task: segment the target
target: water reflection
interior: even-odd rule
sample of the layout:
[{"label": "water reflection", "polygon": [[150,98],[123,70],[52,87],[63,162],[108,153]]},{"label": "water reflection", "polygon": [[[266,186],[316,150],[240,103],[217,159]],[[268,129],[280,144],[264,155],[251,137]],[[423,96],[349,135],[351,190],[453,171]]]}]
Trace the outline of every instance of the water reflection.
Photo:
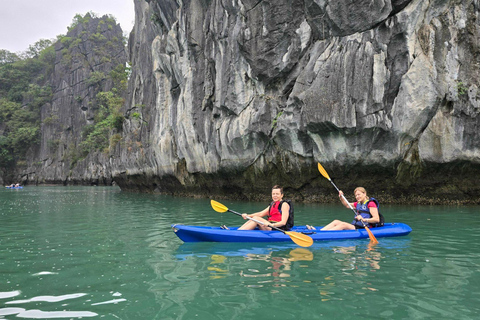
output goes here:
[{"label": "water reflection", "polygon": [[334,247],[332,252],[342,254],[342,257],[338,258],[339,261],[344,262],[345,267],[341,270],[363,270],[367,269],[374,270],[380,270],[380,261],[382,257],[381,253],[376,250],[376,244],[369,244],[366,249],[360,246],[356,246]]},{"label": "water reflection", "polygon": [[[368,279],[371,273],[379,271],[382,267],[382,260],[387,256],[391,259],[397,259],[390,254],[398,255],[410,246],[410,238],[398,239],[382,239],[381,244],[373,245],[366,241],[351,241],[347,240],[318,242],[308,248],[299,247],[293,243],[184,243],[177,248],[175,257],[180,261],[187,261],[189,265],[198,267],[203,259],[209,259],[202,272],[208,272],[208,279],[219,281],[238,276],[242,279],[241,283],[245,288],[280,287],[307,287],[313,285],[318,286],[318,293],[323,301],[331,300],[345,284],[345,279],[350,277],[353,282],[366,282],[362,278]],[[373,283],[364,284],[359,291],[375,291],[379,290]],[[191,271],[191,276],[195,275],[195,279],[189,278],[192,282],[200,282],[202,270]],[[341,272],[341,278],[331,275],[332,271]],[[185,269],[187,264],[182,264]]]},{"label": "water reflection", "polygon": [[292,269],[292,261],[312,261],[314,257],[313,253],[309,250],[304,248],[295,248],[289,252],[287,257],[273,255],[273,251],[267,254],[252,254],[248,253],[245,257],[246,261],[267,261],[272,265],[263,270],[266,273],[262,273],[262,271],[254,269],[240,270],[240,276],[245,277],[255,278],[268,277],[273,277],[275,282],[275,278],[287,278],[291,276],[290,272]]},{"label": "water reflection", "polygon": [[312,261],[314,257],[313,253],[309,250],[305,248],[296,248],[289,252],[290,257],[289,260],[292,261]]},{"label": "water reflection", "polygon": [[240,256],[246,256],[249,254],[268,255],[274,252],[288,251],[291,255],[290,259],[296,259],[313,260],[313,256],[315,252],[326,250],[340,253],[349,254],[356,252],[361,252],[368,251],[372,256],[378,251],[394,249],[402,251],[410,246],[410,238],[391,238],[393,239],[384,238],[381,243],[375,245],[365,241],[344,240],[334,241],[323,241],[315,242],[310,248],[302,248],[293,243],[226,243],[208,242],[182,243],[175,251],[175,257],[180,260],[184,260],[188,257],[209,257],[212,255],[222,255],[227,257]]},{"label": "water reflection", "polygon": [[[250,278],[265,278],[269,277],[278,278],[283,278],[290,277],[289,271],[291,271],[291,261],[285,258],[281,257],[273,257],[270,255],[248,255],[246,258],[247,261],[265,261],[271,263],[271,266],[265,268],[261,270],[255,269],[248,269],[240,271],[240,276]],[[257,284],[265,283],[270,281],[262,281]]]},{"label": "water reflection", "polygon": [[227,275],[229,274],[228,269],[224,268],[222,270],[221,266],[225,264],[226,257],[222,255],[217,255],[215,254],[211,256],[211,260],[210,265],[206,268],[213,273],[210,277],[212,279],[218,279],[223,278]]}]

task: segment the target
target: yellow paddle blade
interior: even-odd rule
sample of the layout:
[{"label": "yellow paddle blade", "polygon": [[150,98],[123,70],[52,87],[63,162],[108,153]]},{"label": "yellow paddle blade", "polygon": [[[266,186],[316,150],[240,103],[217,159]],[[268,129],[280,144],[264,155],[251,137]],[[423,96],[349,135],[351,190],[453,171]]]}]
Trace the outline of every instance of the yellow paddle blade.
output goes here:
[{"label": "yellow paddle blade", "polygon": [[228,211],[228,208],[222,204],[216,201],[212,200],[211,201],[211,205],[214,210],[218,212],[224,212]]},{"label": "yellow paddle blade", "polygon": [[321,164],[319,162],[318,165],[318,169],[319,171],[322,175],[323,176],[329,180],[330,180],[330,178],[328,174]]},{"label": "yellow paddle blade", "polygon": [[298,245],[304,247],[308,247],[312,245],[313,243],[313,239],[310,237],[304,234],[296,232],[286,231],[285,230],[285,234],[287,234],[291,239],[294,242]]}]

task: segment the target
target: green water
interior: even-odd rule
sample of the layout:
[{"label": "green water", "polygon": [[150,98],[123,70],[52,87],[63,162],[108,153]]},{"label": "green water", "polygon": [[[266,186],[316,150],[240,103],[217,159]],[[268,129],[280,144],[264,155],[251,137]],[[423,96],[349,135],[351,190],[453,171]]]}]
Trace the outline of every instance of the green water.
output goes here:
[{"label": "green water", "polygon": [[[381,239],[377,246],[370,248],[368,240],[315,243],[311,248],[300,248],[293,243],[259,244],[182,243],[173,233],[170,226],[175,223],[198,225],[238,225],[244,220],[230,213],[221,214],[212,210],[207,199],[187,199],[164,196],[122,193],[118,188],[98,187],[27,187],[21,190],[0,190],[0,319],[206,319],[480,319],[480,240],[479,207],[384,206],[382,211],[388,220],[408,223],[414,230],[408,237]],[[351,212],[339,205],[296,205],[296,224],[323,225],[335,218],[352,220]],[[241,212],[258,211],[267,205],[260,203],[245,203],[221,200],[228,207]]]}]

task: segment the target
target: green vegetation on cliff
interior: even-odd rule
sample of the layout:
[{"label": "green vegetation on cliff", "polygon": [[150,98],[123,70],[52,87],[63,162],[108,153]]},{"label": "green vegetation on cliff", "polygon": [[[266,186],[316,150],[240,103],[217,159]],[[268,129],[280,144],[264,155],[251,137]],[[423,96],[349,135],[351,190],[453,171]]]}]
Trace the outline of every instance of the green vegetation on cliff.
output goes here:
[{"label": "green vegetation on cliff", "polygon": [[120,110],[124,102],[124,98],[120,95],[126,88],[127,74],[123,66],[120,65],[110,73],[109,77],[120,81],[114,81],[115,85],[111,91],[104,91],[100,92],[96,95],[98,107],[94,119],[94,124],[85,126],[82,135],[83,140],[81,144],[81,151],[84,156],[91,152],[100,150],[103,151],[115,145],[119,140],[119,133],[122,129],[124,117]]},{"label": "green vegetation on cliff", "polygon": [[0,167],[7,169],[12,167],[19,161],[23,161],[28,150],[39,142],[40,122],[40,109],[43,104],[51,100],[52,90],[47,80],[49,75],[53,69],[55,53],[51,40],[39,40],[20,56],[5,50],[0,50]]},{"label": "green vegetation on cliff", "polygon": [[[20,165],[35,161],[35,155],[39,149],[43,127],[47,126],[63,132],[65,128],[59,124],[59,115],[56,111],[41,122],[41,113],[45,106],[49,109],[55,100],[52,87],[58,88],[58,84],[55,80],[65,76],[65,72],[83,66],[84,73],[88,78],[84,79],[89,88],[87,94],[94,93],[81,107],[94,110],[93,123],[87,125],[83,128],[81,137],[77,137],[75,145],[71,149],[76,151],[64,154],[62,159],[69,160],[71,166],[91,152],[104,151],[115,145],[121,138],[120,134],[124,118],[120,111],[124,101],[129,70],[124,63],[118,63],[117,57],[120,50],[124,50],[125,39],[109,36],[111,30],[117,27],[115,19],[111,16],[98,17],[90,11],[84,16],[77,14],[68,28],[68,35],[58,35],[56,40],[41,40],[30,46],[26,52],[17,54],[4,50],[0,50],[0,170],[3,177]],[[54,157],[60,143],[67,143],[56,136],[52,136],[46,144]],[[82,104],[83,96],[74,96],[74,103]]]}]

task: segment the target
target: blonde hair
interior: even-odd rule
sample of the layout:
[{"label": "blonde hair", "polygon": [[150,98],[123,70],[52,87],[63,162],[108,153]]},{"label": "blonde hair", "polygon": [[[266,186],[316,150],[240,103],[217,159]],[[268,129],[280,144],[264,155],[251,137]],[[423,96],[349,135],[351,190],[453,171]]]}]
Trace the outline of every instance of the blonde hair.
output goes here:
[{"label": "blonde hair", "polygon": [[356,189],[355,187],[354,193],[355,195],[356,191],[359,191],[365,194],[368,201],[369,199],[369,197],[368,197],[366,189],[362,187],[357,187]]}]

